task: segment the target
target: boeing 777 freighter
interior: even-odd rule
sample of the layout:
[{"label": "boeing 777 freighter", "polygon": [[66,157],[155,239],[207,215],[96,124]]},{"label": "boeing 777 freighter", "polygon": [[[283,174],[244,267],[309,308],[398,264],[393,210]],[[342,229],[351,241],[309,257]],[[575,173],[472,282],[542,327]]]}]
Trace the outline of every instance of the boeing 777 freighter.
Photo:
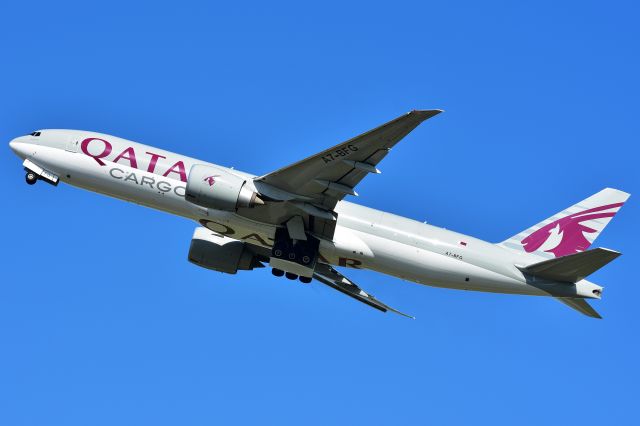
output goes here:
[{"label": "boeing 777 freighter", "polygon": [[423,121],[438,114],[442,110],[422,110],[410,112],[381,126],[305,159],[262,176],[256,176],[101,133],[73,130],[40,130],[10,141],[10,148],[22,159],[28,185],[40,180],[55,185],[61,181],[72,185],[188,218],[199,223],[191,242],[188,259],[198,266],[229,274],[270,265],[273,275],[307,283],[315,280],[384,312],[389,310],[404,315],[364,291],[334,267],[368,269],[425,285],[477,291],[552,297],[588,316],[601,318],[585,299],[601,299],[602,288],[585,278],[621,254],[614,250],[589,247],[630,195],[615,189],[607,188],[502,242],[495,244],[345,201],[346,196],[356,196],[355,186],[367,175],[380,173],[378,165],[394,146]]}]

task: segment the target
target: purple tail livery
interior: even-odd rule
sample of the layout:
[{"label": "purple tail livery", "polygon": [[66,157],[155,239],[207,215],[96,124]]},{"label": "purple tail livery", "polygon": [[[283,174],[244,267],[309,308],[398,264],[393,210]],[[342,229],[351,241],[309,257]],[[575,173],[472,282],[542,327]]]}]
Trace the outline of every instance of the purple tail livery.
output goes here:
[{"label": "purple tail livery", "polygon": [[566,256],[587,250],[628,198],[630,194],[611,188],[607,188],[590,197],[504,241],[500,245],[507,248],[549,258]]}]

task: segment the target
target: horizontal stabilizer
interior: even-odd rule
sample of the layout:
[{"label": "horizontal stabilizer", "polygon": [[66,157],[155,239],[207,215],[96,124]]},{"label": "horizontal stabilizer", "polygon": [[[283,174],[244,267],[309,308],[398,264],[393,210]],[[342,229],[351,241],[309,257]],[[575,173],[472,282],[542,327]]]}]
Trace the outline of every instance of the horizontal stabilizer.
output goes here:
[{"label": "horizontal stabilizer", "polygon": [[600,315],[594,308],[589,305],[587,301],[581,298],[555,298],[559,301],[585,315],[593,318],[602,319]]},{"label": "horizontal stabilizer", "polygon": [[544,261],[524,267],[518,267],[523,272],[540,278],[558,281],[575,283],[583,279],[604,266],[622,254],[619,252],[603,248],[594,249]]}]

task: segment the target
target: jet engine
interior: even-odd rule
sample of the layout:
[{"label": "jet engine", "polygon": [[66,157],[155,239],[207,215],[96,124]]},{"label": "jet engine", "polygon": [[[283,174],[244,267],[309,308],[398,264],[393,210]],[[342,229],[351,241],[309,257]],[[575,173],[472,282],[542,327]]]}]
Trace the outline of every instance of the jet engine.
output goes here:
[{"label": "jet engine", "polygon": [[245,178],[229,172],[223,169],[204,165],[194,165],[191,169],[187,181],[185,197],[187,201],[203,207],[227,211],[235,211],[240,207],[252,207],[257,205],[265,204],[256,192],[247,187]]},{"label": "jet engine", "polygon": [[229,274],[236,274],[238,270],[249,270],[264,267],[259,258],[249,247],[245,242],[240,241],[219,235],[203,227],[200,227],[195,230],[191,243],[188,258],[189,261],[201,267]]}]

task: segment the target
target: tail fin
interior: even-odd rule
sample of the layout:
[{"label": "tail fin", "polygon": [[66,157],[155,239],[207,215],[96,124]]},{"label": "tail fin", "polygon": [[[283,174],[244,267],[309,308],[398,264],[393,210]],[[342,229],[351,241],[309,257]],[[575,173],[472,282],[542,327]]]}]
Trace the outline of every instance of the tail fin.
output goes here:
[{"label": "tail fin", "polygon": [[502,242],[500,246],[514,250],[534,254],[542,257],[551,258],[565,256],[584,251],[591,245],[628,198],[630,194],[611,188],[607,188],[520,233]]}]

